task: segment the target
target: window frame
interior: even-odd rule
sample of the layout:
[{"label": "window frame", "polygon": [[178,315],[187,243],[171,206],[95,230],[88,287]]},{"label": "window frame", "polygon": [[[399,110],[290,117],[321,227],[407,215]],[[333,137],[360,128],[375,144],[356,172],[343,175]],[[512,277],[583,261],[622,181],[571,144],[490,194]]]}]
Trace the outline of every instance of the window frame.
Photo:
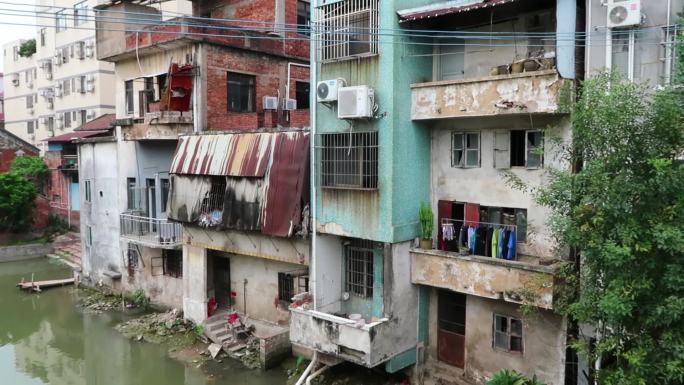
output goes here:
[{"label": "window frame", "polygon": [[[379,27],[379,0],[372,0],[365,2],[354,0],[342,0],[318,6],[315,10],[317,26],[322,32],[317,40],[317,55],[320,62],[327,63],[366,57],[377,56],[379,44],[378,35],[374,33],[367,33],[367,31],[376,31]],[[363,39],[354,39],[359,36]],[[358,49],[367,46],[367,49]]]},{"label": "window frame", "polygon": [[87,178],[84,182],[84,201],[88,203],[92,203],[92,191],[91,180]]},{"label": "window frame", "polygon": [[[506,315],[498,313],[493,313],[492,334],[492,348],[495,350],[501,351],[513,354],[518,354],[523,355],[525,351],[524,324],[521,318]],[[497,330],[497,318],[504,319],[506,320],[506,331],[501,331]],[[507,347],[500,346],[497,342],[497,334],[505,336],[507,343]],[[520,350],[516,350],[512,349],[512,338],[519,338],[520,342]],[[520,325],[520,332],[515,334],[512,330],[512,321],[518,322]]]},{"label": "window frame", "polygon": [[304,81],[295,81],[295,98],[298,110],[303,109],[310,109],[310,82]]},{"label": "window frame", "polygon": [[341,133],[319,133],[319,149],[321,153],[318,174],[319,185],[323,188],[330,189],[365,190],[370,191],[379,190],[379,133],[375,131],[362,131],[364,132]]},{"label": "window frame", "polygon": [[88,225],[86,225],[86,246],[91,247],[92,247],[93,242],[91,241],[93,240],[92,233],[92,226]]},{"label": "window frame", "polygon": [[311,5],[309,1],[305,0],[297,0],[297,33],[303,35],[310,36],[311,32]]},{"label": "window frame", "polygon": [[[87,22],[88,6],[88,0],[84,0],[80,2],[73,5],[73,20],[74,26],[78,26]],[[78,11],[83,11],[81,12]]]},{"label": "window frame", "polygon": [[44,27],[39,30],[39,36],[40,46],[43,47],[46,45],[46,39],[47,29],[48,28]]},{"label": "window frame", "polygon": [[162,263],[163,275],[174,278],[183,279],[183,255],[182,250],[174,250],[162,249]]},{"label": "window frame", "polygon": [[124,90],[125,106],[125,110],[127,115],[132,115],[135,109],[134,100],[134,84],[132,79],[124,81]]},{"label": "window frame", "polygon": [[[481,168],[481,131],[453,131],[451,137],[451,168]],[[472,165],[468,164],[468,154],[474,152],[477,154],[477,165]],[[471,135],[476,135],[477,139],[477,148],[468,147],[469,142],[468,139]],[[459,150],[463,152],[460,163],[456,163],[456,158],[455,153]],[[455,147],[456,146],[460,140],[460,148]],[[459,141],[456,136],[461,136]]]},{"label": "window frame", "polygon": [[[544,164],[544,134],[543,130],[525,130],[525,168],[530,169],[542,169]],[[541,148],[541,154],[537,155],[539,158],[539,164],[535,166],[530,166],[530,153],[536,149],[534,148]],[[530,141],[529,140],[531,134],[540,134],[539,139],[540,143],[538,146],[530,148],[529,145]]]},{"label": "window frame", "polygon": [[27,134],[30,135],[34,134],[35,132],[35,125],[33,120],[30,120],[26,122],[27,124]]},{"label": "window frame", "polygon": [[61,9],[63,10],[56,11],[55,14],[55,32],[58,33],[67,30],[67,22],[66,9]]},{"label": "window frame", "polygon": [[[256,90],[257,79],[256,75],[230,71],[227,71],[227,77],[226,84],[227,96],[226,100],[227,106],[227,111],[231,113],[253,113],[257,111],[256,98],[257,97]],[[233,100],[239,101],[239,106],[233,106],[231,102]],[[247,97],[246,106],[243,106],[243,98]],[[230,95],[236,91],[238,91],[238,95]]]},{"label": "window frame", "polygon": [[[508,147],[506,151],[508,151],[508,159],[509,159],[507,167],[500,167],[495,164],[495,168],[513,168],[533,170],[544,169],[545,151],[544,130],[540,129],[516,130],[512,129],[508,131]],[[536,149],[534,148],[541,148],[542,152],[538,155],[539,159],[539,165],[530,165],[530,153]],[[522,133],[523,148],[517,148],[513,143],[513,132]],[[529,138],[531,134],[540,134],[540,144],[536,147],[529,147]],[[513,158],[513,154],[519,151],[522,151],[523,155],[523,165],[515,164],[514,166]],[[494,155],[496,160],[496,151],[498,151],[495,143],[494,150]]]}]

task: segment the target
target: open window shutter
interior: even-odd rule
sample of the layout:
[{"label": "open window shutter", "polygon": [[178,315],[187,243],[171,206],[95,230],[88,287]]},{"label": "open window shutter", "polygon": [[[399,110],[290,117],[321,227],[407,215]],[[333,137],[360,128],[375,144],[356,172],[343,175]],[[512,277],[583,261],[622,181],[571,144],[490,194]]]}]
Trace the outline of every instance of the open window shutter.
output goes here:
[{"label": "open window shutter", "polygon": [[452,212],[453,204],[451,201],[441,200],[438,203],[438,245],[441,250],[446,250],[446,243],[443,239],[442,228],[441,224],[443,218],[452,218]]},{"label": "open window shutter", "polygon": [[510,138],[510,134],[509,130],[504,132],[495,132],[494,137],[494,164],[495,168],[500,169],[505,169],[510,168],[510,153],[509,148]]},{"label": "open window shutter", "polygon": [[465,213],[466,225],[476,225],[480,220],[480,205],[473,203],[465,203]]}]

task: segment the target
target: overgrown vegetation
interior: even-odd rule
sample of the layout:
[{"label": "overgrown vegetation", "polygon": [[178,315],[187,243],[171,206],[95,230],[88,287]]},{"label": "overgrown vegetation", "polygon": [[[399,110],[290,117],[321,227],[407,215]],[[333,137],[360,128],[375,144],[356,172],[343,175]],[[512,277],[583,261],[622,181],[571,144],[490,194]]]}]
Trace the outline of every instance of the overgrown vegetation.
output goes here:
[{"label": "overgrown vegetation", "polygon": [[423,202],[419,210],[419,220],[421,228],[421,237],[424,239],[431,239],[433,231],[434,224],[433,223],[434,217],[433,212],[431,208],[427,202]]},{"label": "overgrown vegetation", "polygon": [[555,309],[577,323],[596,326],[595,343],[586,338],[579,338],[573,343],[580,353],[592,363],[601,358],[602,366],[595,374],[599,384],[616,385],[649,384],[684,384],[684,331],[679,327],[684,318],[684,165],[684,89],[675,87],[656,90],[648,86],[624,81],[618,75],[605,73],[584,82],[572,109],[573,146],[562,146],[563,158],[573,169],[548,169],[549,184],[533,191],[539,203],[551,209],[549,223],[560,252],[568,255],[575,262],[560,272],[565,284],[554,300]]},{"label": "overgrown vegetation", "polygon": [[148,308],[150,304],[150,300],[146,295],[145,291],[141,289],[137,289],[131,293],[126,297],[127,301],[133,304],[137,307],[144,309]]},{"label": "overgrown vegetation", "polygon": [[34,39],[24,41],[20,46],[18,52],[19,56],[27,58],[32,56],[32,55],[36,53],[36,40]]},{"label": "overgrown vegetation", "polygon": [[10,171],[26,178],[43,178],[48,175],[49,169],[41,157],[37,156],[18,156],[11,162]]},{"label": "overgrown vegetation", "polygon": [[35,206],[35,199],[37,195],[37,191],[35,185],[30,181],[22,176],[12,172],[0,174],[0,230],[16,232],[28,230],[31,226],[33,222],[33,210]]},{"label": "overgrown vegetation", "polygon": [[538,379],[535,374],[532,378],[528,378],[521,374],[515,371],[507,369],[504,369],[499,371],[493,376],[491,380],[487,382],[487,385],[546,385]]}]

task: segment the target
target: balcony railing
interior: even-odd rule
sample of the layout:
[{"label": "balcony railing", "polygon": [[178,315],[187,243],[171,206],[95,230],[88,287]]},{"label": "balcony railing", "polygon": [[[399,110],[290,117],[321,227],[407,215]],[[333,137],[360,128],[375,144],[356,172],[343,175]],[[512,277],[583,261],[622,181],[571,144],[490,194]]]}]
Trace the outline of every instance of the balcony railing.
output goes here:
[{"label": "balcony railing", "polygon": [[60,167],[62,169],[78,170],[78,155],[63,155],[62,157],[62,161]]},{"label": "balcony railing", "polygon": [[181,224],[168,221],[169,220],[134,215],[130,214],[120,214],[120,236],[128,241],[149,247],[171,249],[179,248],[182,243],[182,228]]}]

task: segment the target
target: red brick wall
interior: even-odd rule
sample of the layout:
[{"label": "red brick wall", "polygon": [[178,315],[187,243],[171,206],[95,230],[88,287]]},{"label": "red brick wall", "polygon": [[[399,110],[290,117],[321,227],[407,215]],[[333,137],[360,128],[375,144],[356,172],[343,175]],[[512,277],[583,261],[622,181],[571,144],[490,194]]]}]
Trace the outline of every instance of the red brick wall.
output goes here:
[{"label": "red brick wall", "polygon": [[[275,56],[245,51],[241,51],[214,46],[209,46],[207,50],[207,114],[207,128],[211,130],[251,130],[259,128],[272,128],[278,125],[294,127],[309,127],[309,109],[295,111],[289,114],[291,118],[288,122],[283,111],[272,112],[263,110],[263,96],[280,96],[281,104],[284,95],[287,76],[287,59]],[[256,75],[256,112],[250,113],[243,113],[229,112],[227,99],[228,95],[227,86],[228,72],[234,72]],[[309,69],[292,66],[290,98],[295,98],[295,80],[309,81]]]},{"label": "red brick wall", "polygon": [[[64,172],[58,168],[62,162],[62,151],[46,151],[44,157],[45,162],[50,172],[46,197],[49,201],[51,206],[49,211],[60,216],[66,221],[68,220],[68,207],[71,177],[76,171],[70,171]],[[77,225],[79,217],[79,211],[71,211],[71,218],[72,224]]]},{"label": "red brick wall", "polygon": [[15,157],[16,150],[12,149],[0,149],[0,172],[5,172],[9,171],[11,164]]}]

